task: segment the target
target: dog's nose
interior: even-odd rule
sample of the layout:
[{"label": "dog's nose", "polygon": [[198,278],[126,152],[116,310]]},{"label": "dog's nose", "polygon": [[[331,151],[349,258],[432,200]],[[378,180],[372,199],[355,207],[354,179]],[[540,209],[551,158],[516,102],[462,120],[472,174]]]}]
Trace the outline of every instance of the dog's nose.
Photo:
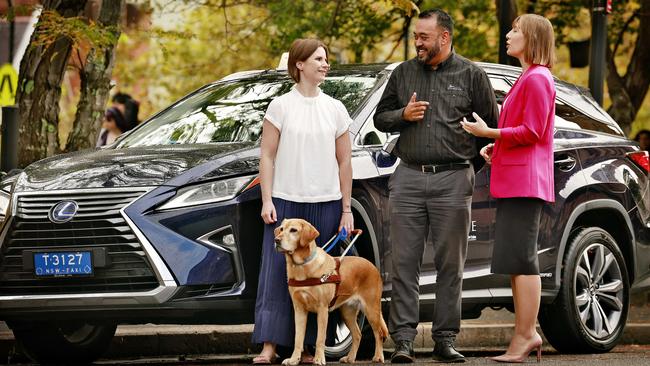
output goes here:
[{"label": "dog's nose", "polygon": [[279,238],[275,238],[274,241],[276,246],[280,246],[281,244],[281,239]]}]

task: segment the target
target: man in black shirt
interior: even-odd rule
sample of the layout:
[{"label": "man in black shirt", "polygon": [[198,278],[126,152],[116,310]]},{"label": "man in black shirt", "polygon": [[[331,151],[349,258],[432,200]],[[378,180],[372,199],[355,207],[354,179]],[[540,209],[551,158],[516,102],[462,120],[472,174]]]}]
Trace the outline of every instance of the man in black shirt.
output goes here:
[{"label": "man in black shirt", "polygon": [[437,274],[436,301],[432,333],[435,344],[433,355],[437,360],[449,362],[464,362],[464,357],[454,349],[455,338],[460,329],[461,291],[469,230],[471,202],[474,184],[474,172],[470,161],[478,154],[476,139],[461,128],[460,121],[476,112],[492,127],[496,127],[498,112],[496,100],[486,73],[472,62],[456,54],[452,48],[453,22],[447,12],[437,9],[420,13],[414,35],[417,57],[401,64],[393,71],[378,106],[374,119],[375,125],[380,131],[401,133],[394,152],[402,161],[389,180],[390,198],[390,234],[393,247],[391,280],[392,288],[389,329],[395,344],[395,351],[391,357],[392,363],[409,363],[414,361],[412,342],[416,335],[418,322],[419,270],[428,233],[434,244]]}]

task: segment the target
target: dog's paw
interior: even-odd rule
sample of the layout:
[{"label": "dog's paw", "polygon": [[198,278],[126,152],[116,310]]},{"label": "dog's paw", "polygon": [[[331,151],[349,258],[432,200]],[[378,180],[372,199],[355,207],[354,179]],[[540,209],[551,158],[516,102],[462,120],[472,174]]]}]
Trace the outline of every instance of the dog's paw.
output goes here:
[{"label": "dog's paw", "polygon": [[323,354],[323,356],[318,355],[320,356],[315,356],[314,359],[313,363],[314,365],[318,365],[322,366],[326,365],[326,360]]},{"label": "dog's paw", "polygon": [[339,362],[348,364],[355,363],[355,360],[350,358],[349,356],[345,356],[341,358],[340,358]]},{"label": "dog's paw", "polygon": [[295,366],[299,364],[300,364],[300,357],[296,358],[295,357],[293,358],[288,358],[284,360],[283,360],[282,364],[286,366]]},{"label": "dog's paw", "polygon": [[384,363],[384,358],[383,354],[380,356],[375,356],[372,360],[373,363]]}]

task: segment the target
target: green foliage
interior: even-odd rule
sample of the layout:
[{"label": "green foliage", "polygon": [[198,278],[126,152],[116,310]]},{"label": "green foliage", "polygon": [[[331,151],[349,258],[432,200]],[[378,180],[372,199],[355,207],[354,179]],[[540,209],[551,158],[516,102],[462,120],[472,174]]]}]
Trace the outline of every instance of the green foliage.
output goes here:
[{"label": "green foliage", "polygon": [[72,42],[74,47],[78,49],[81,44],[90,44],[96,47],[103,48],[112,47],[117,41],[117,27],[113,26],[104,26],[81,17],[65,17],[52,10],[44,10],[41,14],[38,22],[35,27],[35,35],[29,47],[35,47],[40,46],[47,47],[62,37],[69,38]]},{"label": "green foliage", "polygon": [[29,95],[33,90],[34,86],[34,81],[32,80],[25,80],[26,84],[25,82],[24,90],[25,94]]},{"label": "green foliage", "polygon": [[361,62],[364,51],[374,49],[384,38],[384,32],[390,28],[392,23],[400,19],[402,15],[395,9],[370,0],[346,1],[306,1],[298,2],[291,0],[281,0],[268,3],[267,8],[273,25],[266,29],[271,47],[278,55],[284,50],[288,50],[294,39],[308,37],[317,37],[322,39],[328,44],[338,43],[345,49],[352,51],[353,62]]},{"label": "green foliage", "polygon": [[[281,55],[296,38],[319,37],[329,45],[332,63],[403,61],[403,27],[409,16],[415,16],[418,10],[440,8],[450,13],[455,22],[454,47],[458,53],[472,60],[497,62],[498,56],[498,21],[495,0],[467,0],[451,2],[446,0],[202,0],[167,1],[149,0],[153,10],[154,28],[141,30],[125,30],[118,44],[117,63],[114,73],[120,91],[129,92],[141,101],[141,116],[145,117],[198,87],[233,72],[275,67]],[[583,86],[587,85],[587,69],[569,69],[565,44],[569,41],[582,40],[589,37],[591,0],[516,0],[519,13],[532,12],[544,15],[552,21],[556,34],[558,61],[554,74]],[[614,4],[614,11],[608,18],[611,49],[620,40],[616,58],[621,73],[627,65],[634,47],[633,43],[639,21],[636,15],[641,0],[616,0]],[[409,57],[415,56],[412,38],[409,34]],[[155,22],[161,18],[169,18],[175,21]],[[411,31],[416,20],[412,19]]]},{"label": "green foliage", "polygon": [[454,21],[454,30],[453,43],[456,52],[470,59],[491,62],[496,62],[498,58],[498,23],[496,15],[496,9],[494,0],[468,0],[452,2],[444,0],[423,0],[419,6],[420,11],[437,8],[441,9],[449,13]]}]

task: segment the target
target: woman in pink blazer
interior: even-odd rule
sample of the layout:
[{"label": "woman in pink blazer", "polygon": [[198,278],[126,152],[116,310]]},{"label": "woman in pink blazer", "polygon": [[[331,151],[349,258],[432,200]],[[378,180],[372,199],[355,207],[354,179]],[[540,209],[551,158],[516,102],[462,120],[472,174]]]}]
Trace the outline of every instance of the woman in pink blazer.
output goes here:
[{"label": "woman in pink blazer", "polygon": [[481,149],[481,155],[492,165],[490,187],[491,193],[497,200],[496,229],[491,272],[510,275],[515,311],[515,332],[506,353],[491,359],[501,362],[524,362],[532,350],[537,350],[537,362],[541,357],[542,338],[536,331],[536,319],[540,304],[541,284],[537,254],[537,239],[542,208],[545,202],[554,202],[553,140],[555,105],[555,86],[550,70],[554,61],[554,35],[552,25],[546,18],[532,14],[525,14],[515,19],[512,30],[506,36],[507,54],[519,59],[523,72],[506,96],[502,108],[497,129],[489,128],[477,113],[473,114],[477,122],[473,123],[465,119],[460,123],[466,131],[476,136],[494,138],[496,142]]}]

